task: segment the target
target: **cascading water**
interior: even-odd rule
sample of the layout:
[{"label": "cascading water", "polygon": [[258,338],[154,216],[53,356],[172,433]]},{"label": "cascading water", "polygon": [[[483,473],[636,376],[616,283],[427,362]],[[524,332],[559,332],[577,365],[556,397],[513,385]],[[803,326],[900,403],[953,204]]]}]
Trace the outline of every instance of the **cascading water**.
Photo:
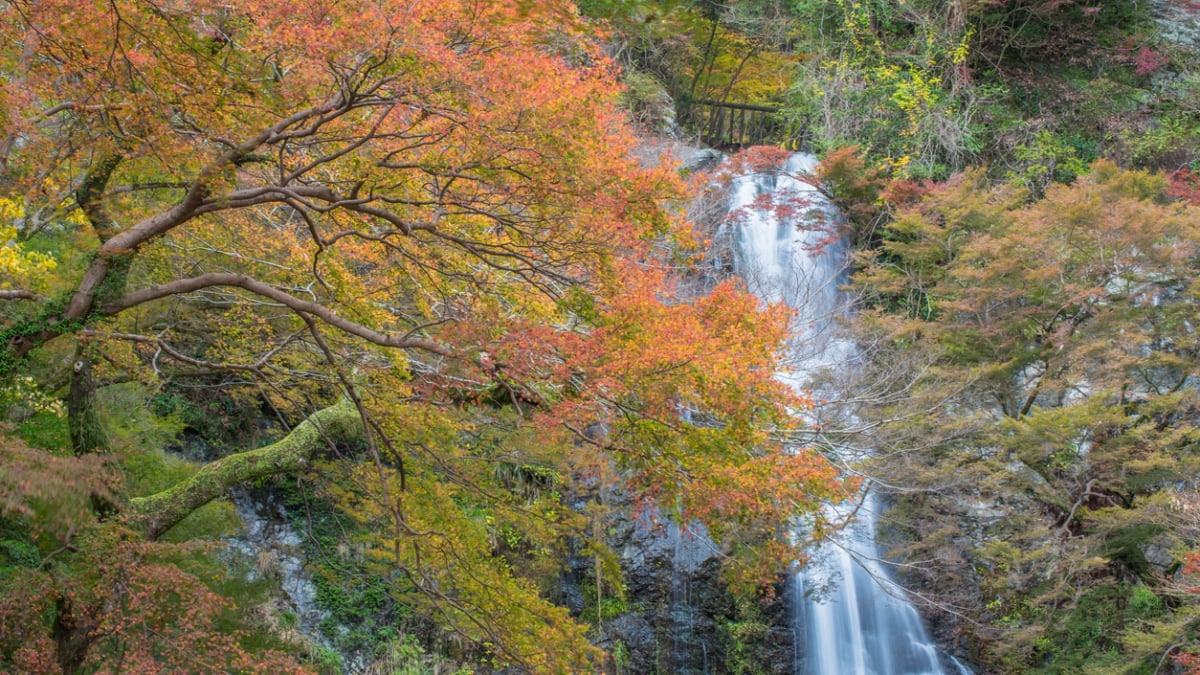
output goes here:
[{"label": "cascading water", "polygon": [[[847,311],[848,297],[841,291],[848,252],[845,242],[831,235],[825,224],[837,214],[830,203],[811,186],[790,176],[812,170],[817,162],[811,155],[797,154],[789,160],[782,175],[750,175],[736,179],[731,206],[738,222],[733,227],[734,267],[757,296],[768,302],[782,301],[797,311],[792,370],[780,376],[797,388],[805,388],[812,373],[854,362],[859,353],[851,341],[834,336],[834,320]],[[929,638],[916,611],[880,560],[874,537],[878,505],[873,495],[867,493],[856,507],[854,522],[811,554],[811,563],[795,577],[796,674],[828,675],[857,674],[926,674],[943,672],[937,648]],[[834,517],[847,517],[849,513],[833,513]]]}]

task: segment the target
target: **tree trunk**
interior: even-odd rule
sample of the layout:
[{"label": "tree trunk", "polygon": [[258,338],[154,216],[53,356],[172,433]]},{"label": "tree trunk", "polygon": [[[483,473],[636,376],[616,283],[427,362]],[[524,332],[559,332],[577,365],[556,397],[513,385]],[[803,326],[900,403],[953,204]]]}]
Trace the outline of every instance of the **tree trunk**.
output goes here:
[{"label": "tree trunk", "polygon": [[205,465],[192,477],[157,494],[131,500],[128,522],[144,533],[147,539],[155,540],[196,509],[225,494],[229,488],[242,482],[303,469],[318,450],[333,443],[351,441],[361,437],[363,430],[361,419],[353,403],[346,398],[338,403],[313,414],[285,437],[272,445],[222,458]]},{"label": "tree trunk", "polygon": [[69,436],[75,455],[80,456],[91,453],[107,453],[109,449],[107,438],[100,425],[95,409],[95,384],[91,369],[91,365],[85,339],[77,343],[73,362],[67,403]]},{"label": "tree trunk", "polygon": [[694,105],[695,93],[697,85],[701,76],[708,67],[708,63],[719,24],[719,15],[714,15],[712,19],[711,30],[703,54],[703,59],[701,64],[694,75],[688,93],[689,105]]},{"label": "tree trunk", "polygon": [[61,597],[56,602],[52,633],[55,644],[55,658],[63,674],[70,675],[80,672],[94,638],[93,633],[97,627],[94,621],[85,613],[76,614],[70,597]]}]

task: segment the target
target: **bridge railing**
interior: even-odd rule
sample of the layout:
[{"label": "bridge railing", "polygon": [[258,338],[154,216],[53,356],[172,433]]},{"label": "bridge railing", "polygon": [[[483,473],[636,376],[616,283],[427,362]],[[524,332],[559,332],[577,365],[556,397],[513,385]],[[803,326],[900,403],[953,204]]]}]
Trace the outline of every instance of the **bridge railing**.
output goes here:
[{"label": "bridge railing", "polygon": [[793,150],[800,150],[807,146],[808,139],[806,131],[802,126],[783,117],[778,108],[756,105],[703,100],[696,100],[682,109],[681,126],[693,133],[703,142],[713,147],[722,148],[744,147],[754,145],[778,145]]}]

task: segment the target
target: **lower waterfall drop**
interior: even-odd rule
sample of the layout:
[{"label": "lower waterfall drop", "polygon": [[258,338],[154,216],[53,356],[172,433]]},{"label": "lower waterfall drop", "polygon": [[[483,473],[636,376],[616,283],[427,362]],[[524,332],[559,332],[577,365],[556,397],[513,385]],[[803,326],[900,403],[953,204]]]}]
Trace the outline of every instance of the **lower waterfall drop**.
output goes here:
[{"label": "lower waterfall drop", "polygon": [[[832,204],[812,186],[791,176],[812,171],[817,159],[809,154],[796,154],[787,163],[781,175],[754,174],[736,178],[730,208],[735,215],[733,227],[734,269],[745,279],[751,291],[766,302],[784,302],[795,310],[797,325],[792,368],[779,376],[802,390],[814,372],[855,362],[860,354],[852,342],[834,335],[835,320],[848,311],[849,297],[839,289],[846,280],[847,243],[833,235],[825,224],[838,216]],[[928,635],[917,612],[888,571],[873,540],[879,503],[869,492],[856,507],[855,522],[811,552],[811,563],[794,578],[796,654],[794,672],[800,675],[863,675],[940,674],[944,672],[938,649]],[[850,513],[832,512],[835,517],[848,517]],[[849,463],[856,457],[841,457]]]}]

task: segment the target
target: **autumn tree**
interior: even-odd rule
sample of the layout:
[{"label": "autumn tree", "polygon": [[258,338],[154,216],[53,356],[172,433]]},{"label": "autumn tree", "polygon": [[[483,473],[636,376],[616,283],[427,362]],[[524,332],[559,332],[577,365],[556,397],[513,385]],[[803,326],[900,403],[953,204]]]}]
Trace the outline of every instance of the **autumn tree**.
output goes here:
[{"label": "autumn tree", "polygon": [[[550,490],[541,502],[513,490],[495,467],[533,462],[565,482],[618,470],[631,486],[669,513],[702,520],[742,560],[767,573],[791,559],[783,524],[839,490],[824,460],[771,442],[790,421],[791,395],[772,378],[784,317],[729,284],[692,303],[672,302],[669,270],[690,256],[688,231],[663,202],[678,195],[670,165],[644,169],[631,160],[632,140],[612,102],[617,93],[611,69],[567,3],[381,2],[248,3],[30,0],[0,4],[0,123],[0,205],[16,237],[7,244],[0,368],[7,377],[31,371],[66,391],[74,453],[85,455],[108,445],[94,403],[104,382],[137,381],[152,389],[198,380],[271,410],[288,432],[263,448],[219,458],[185,481],[154,494],[123,495],[116,484],[95,491],[98,511],[152,540],[235,484],[312,467],[348,479],[325,494],[371,529],[370,559],[397,582],[393,588],[496,661],[540,671],[594,668],[595,655],[579,626],[493,545],[501,522],[525,540],[525,552],[582,531]],[[58,624],[79,627],[80,650],[93,641],[77,606]],[[684,409],[704,411],[703,425],[682,422]],[[482,440],[500,426],[508,431],[500,445]]]},{"label": "autumn tree", "polygon": [[[204,542],[183,546],[138,540],[122,528],[95,528],[89,494],[115,498],[109,491],[113,471],[100,456],[52,456],[7,436],[0,443],[0,538],[0,578],[6,597],[0,608],[0,665],[12,672],[32,673],[73,672],[155,672],[164,669],[270,673],[301,672],[294,659],[279,651],[245,648],[244,627],[234,614],[234,602],[215,593],[205,580]],[[17,523],[29,525],[33,544],[13,538],[10,528]],[[43,555],[36,543],[54,549]]]},{"label": "autumn tree", "polygon": [[[1195,306],[1198,214],[1192,206],[1169,200],[1165,178],[1100,162],[1073,185],[1052,185],[1043,199],[1031,203],[1020,185],[994,186],[977,170],[932,188],[916,204],[900,210],[883,232],[882,246],[863,255],[855,282],[872,307],[858,322],[862,337],[877,347],[876,365],[890,368],[903,361],[920,364],[874,415],[901,420],[905,442],[887,446],[874,470],[914,490],[899,495],[894,521],[917,539],[907,551],[918,559],[942,559],[933,575],[980,589],[942,596],[978,624],[970,628],[982,658],[1014,671],[1155,662],[1172,648],[1196,613],[1192,604],[1165,584],[1181,564],[1177,552],[1195,544],[1196,533],[1184,509],[1196,470]],[[927,411],[916,418],[903,415],[913,409]]]}]

